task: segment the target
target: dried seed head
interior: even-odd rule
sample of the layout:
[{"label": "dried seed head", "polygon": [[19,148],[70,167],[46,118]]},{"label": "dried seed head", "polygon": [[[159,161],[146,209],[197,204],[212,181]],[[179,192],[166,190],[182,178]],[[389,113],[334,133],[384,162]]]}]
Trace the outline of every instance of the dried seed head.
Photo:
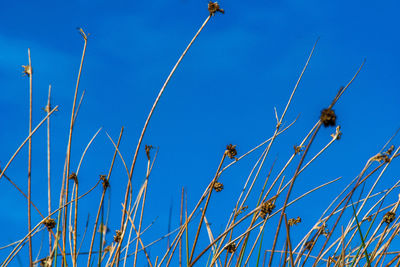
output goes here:
[{"label": "dried seed head", "polygon": [[391,211],[390,211],[386,213],[383,218],[383,222],[387,222],[385,223],[389,224],[394,221],[395,217],[395,213]]},{"label": "dried seed head", "polygon": [[120,242],[122,235],[122,231],[120,230],[116,230],[116,232],[113,238],[114,238],[114,241],[118,243],[119,242]]},{"label": "dried seed head", "polygon": [[52,266],[52,261],[51,257],[47,256],[49,257],[46,257],[42,259],[39,260],[40,264],[41,267],[48,267]]},{"label": "dried seed head", "polygon": [[288,220],[288,225],[291,226],[295,225],[301,222],[301,218],[299,217],[295,218],[292,218]]},{"label": "dried seed head", "polygon": [[25,75],[29,77],[33,74],[31,73],[33,73],[31,65],[22,65],[22,66],[24,70],[21,72],[24,73],[24,77]]},{"label": "dried seed head", "polygon": [[325,221],[322,226],[319,227],[318,235],[324,235],[326,237],[328,235],[328,231],[325,223]]},{"label": "dried seed head", "polygon": [[233,242],[231,243],[227,246],[226,247],[226,251],[227,249],[228,253],[234,253],[236,251],[236,247],[237,248],[235,243]]},{"label": "dried seed head", "polygon": [[227,145],[225,153],[230,159],[235,159],[235,157],[237,154],[236,145],[228,144],[230,145]]},{"label": "dried seed head", "polygon": [[217,192],[218,192],[222,191],[224,187],[222,183],[216,182],[215,182],[213,186],[213,189]]},{"label": "dried seed head", "polygon": [[313,248],[314,242],[313,240],[309,240],[311,241],[307,241],[304,246],[306,250],[311,250]]},{"label": "dried seed head", "polygon": [[150,160],[150,152],[152,148],[153,150],[153,146],[149,145],[145,145],[145,150],[148,160]]},{"label": "dried seed head", "polygon": [[100,180],[102,181],[103,189],[106,190],[109,186],[109,182],[106,175],[100,175]]},{"label": "dried seed head", "polygon": [[75,183],[78,184],[77,176],[75,172],[73,172],[69,175],[68,179],[73,180],[74,180]]},{"label": "dried seed head", "polygon": [[274,200],[275,199],[271,199],[260,205],[262,205],[259,213],[259,217],[262,217],[260,218],[265,219],[267,214],[273,213],[272,212],[275,207]]},{"label": "dried seed head", "polygon": [[335,139],[336,140],[340,140],[341,138],[342,132],[340,130],[340,126],[339,124],[336,128],[336,132],[332,134],[331,133],[331,137]]},{"label": "dried seed head", "polygon": [[303,146],[297,146],[295,145],[294,147],[295,155],[299,154],[302,150]]},{"label": "dried seed head", "polygon": [[224,10],[220,8],[220,7],[218,3],[219,2],[215,2],[209,1],[208,6],[208,11],[209,11],[211,16],[214,16],[217,11],[223,13],[224,15]]},{"label": "dried seed head", "polygon": [[325,127],[334,126],[336,125],[336,118],[337,118],[335,113],[334,110],[330,109],[323,109],[321,112],[320,119],[322,123],[323,123]]},{"label": "dried seed head", "polygon": [[394,144],[393,146],[392,144],[390,147],[386,152],[386,154],[391,155],[395,148]]},{"label": "dried seed head", "polygon": [[56,225],[56,224],[55,220],[51,218],[48,218],[44,220],[42,224],[46,226],[49,231],[55,227]]},{"label": "dried seed head", "polygon": [[378,154],[374,156],[369,160],[374,161],[378,161],[379,163],[386,162],[386,163],[391,161],[390,160],[390,159],[388,155],[384,153],[385,154],[379,153]]},{"label": "dried seed head", "polygon": [[51,105],[47,105],[42,109],[47,113],[49,113],[51,110]]}]

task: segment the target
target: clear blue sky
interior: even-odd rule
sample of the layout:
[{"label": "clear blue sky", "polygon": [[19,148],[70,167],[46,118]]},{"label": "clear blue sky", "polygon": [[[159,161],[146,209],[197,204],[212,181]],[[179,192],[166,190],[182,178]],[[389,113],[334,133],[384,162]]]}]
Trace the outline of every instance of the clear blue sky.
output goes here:
[{"label": "clear blue sky", "polygon": [[[309,197],[290,210],[291,217],[302,216],[304,225],[311,225],[337,192],[359,173],[368,159],[377,153],[399,126],[399,78],[400,46],[398,12],[400,4],[393,0],[380,3],[373,1],[235,1],[219,1],[226,12],[213,17],[187,55],[168,86],[154,114],[143,143],[159,147],[159,153],[151,176],[144,222],[145,226],[159,218],[143,239],[148,243],[167,232],[169,211],[172,204],[172,228],[177,227],[181,187],[185,187],[188,194],[188,206],[191,210],[214,174],[226,145],[237,144],[239,156],[271,136],[275,128],[274,106],[281,114],[311,49],[319,36],[319,43],[286,117],[286,125],[300,115],[296,124],[275,143],[261,174],[264,179],[275,157],[277,161],[272,174],[276,176],[298,143],[318,119],[320,110],[329,105],[339,87],[347,83],[366,57],[366,65],[335,108],[343,134],[342,139],[331,147],[300,178],[295,186],[293,197],[329,180],[342,176],[341,181]],[[64,160],[71,107],[83,41],[76,28],[81,27],[90,34],[79,93],[86,92],[74,130],[71,169],[76,168],[83,150],[95,132],[104,127],[85,157],[80,175],[80,192],[84,192],[96,182],[99,175],[107,172],[114,148],[106,136],[107,131],[116,141],[121,127],[126,127],[120,149],[130,166],[139,135],[152,104],[169,72],[188,43],[208,15],[207,1],[176,0],[170,1],[73,1],[62,3],[51,1],[6,1],[0,9],[0,86],[1,144],[0,163],[3,167],[28,133],[29,98],[28,78],[22,76],[22,66],[28,64],[27,49],[31,49],[34,86],[34,126],[44,117],[48,86],[52,85],[52,104],[61,106],[52,119],[52,149],[53,205],[57,203]],[[214,195],[214,203],[207,216],[216,234],[223,228],[244,181],[261,151],[228,170],[222,177],[226,190]],[[0,247],[20,238],[26,234],[26,201],[5,179],[0,180]],[[43,126],[33,138],[33,200],[43,211],[47,210],[46,163],[46,132]],[[106,239],[110,242],[120,219],[121,204],[127,179],[121,162],[117,161],[111,181],[111,232]],[[25,147],[7,171],[7,175],[26,191],[27,171],[27,151]],[[100,188],[82,201],[80,220],[83,225],[90,211],[89,228],[91,232]],[[135,190],[143,182],[147,157],[142,149],[134,174]],[[321,129],[308,158],[329,142],[333,128]],[[391,186],[396,180],[399,168],[394,163],[385,175],[381,189]],[[166,240],[150,250],[153,260],[166,248]],[[27,245],[13,264],[26,266]],[[36,236],[34,255],[38,252],[41,239],[48,236],[43,232]],[[207,237],[204,232],[203,239],[197,252],[206,245]],[[10,251],[6,249],[0,252],[2,261]],[[40,219],[34,214],[33,225]],[[46,256],[43,248],[39,258]]]}]

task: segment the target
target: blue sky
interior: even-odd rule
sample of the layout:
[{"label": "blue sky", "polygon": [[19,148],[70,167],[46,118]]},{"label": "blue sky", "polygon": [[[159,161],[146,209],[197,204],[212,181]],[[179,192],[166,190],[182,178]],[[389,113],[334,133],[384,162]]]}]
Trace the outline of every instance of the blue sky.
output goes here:
[{"label": "blue sky", "polygon": [[[317,120],[321,109],[328,106],[340,86],[347,83],[366,57],[366,64],[358,77],[335,107],[343,134],[342,139],[336,143],[302,175],[294,190],[294,197],[324,182],[342,176],[342,180],[301,202],[293,212],[302,214],[304,223],[311,225],[337,192],[359,173],[367,160],[378,152],[399,126],[399,95],[398,77],[399,69],[398,2],[389,0],[382,4],[371,1],[254,1],[250,3],[235,1],[219,1],[226,12],[213,17],[184,59],[167,88],[154,114],[143,143],[159,147],[159,152],[150,181],[144,226],[159,218],[144,239],[148,243],[167,232],[169,210],[172,202],[172,225],[177,226],[181,187],[185,187],[188,194],[188,208],[192,208],[215,172],[226,145],[230,143],[237,144],[239,156],[271,136],[275,128],[274,106],[281,114],[312,47],[318,37],[319,42],[284,122],[289,124],[299,115],[297,123],[275,142],[261,175],[264,179],[273,161],[278,158],[272,175],[277,175],[292,151]],[[79,94],[85,89],[85,96],[74,131],[71,169],[76,168],[83,150],[95,132],[102,126],[102,131],[88,151],[80,176],[80,191],[84,192],[96,182],[99,174],[107,172],[114,150],[104,131],[117,139],[121,126],[125,128],[120,150],[130,164],[144,122],[156,96],[169,72],[192,37],[208,15],[207,2],[185,0],[155,1],[71,1],[62,4],[46,1],[7,1],[0,10],[0,85],[2,92],[0,111],[2,122],[0,163],[2,168],[27,135],[29,110],[28,79],[22,76],[22,66],[27,64],[27,48],[31,49],[34,77],[34,125],[43,119],[48,87],[52,85],[52,104],[61,106],[52,119],[52,169],[55,203],[60,189],[57,179],[61,179],[71,107],[83,42],[76,28],[81,27],[90,34]],[[26,202],[3,178],[0,182],[1,233],[0,246],[21,238],[26,232]],[[230,169],[224,175],[225,191],[215,195],[215,202],[221,210],[213,206],[208,215],[216,233],[221,230],[246,178],[261,150]],[[46,130],[42,127],[33,138],[33,201],[46,211]],[[118,225],[126,177],[121,161],[117,161],[111,181],[111,223]],[[16,159],[6,174],[26,191],[27,153],[26,148]],[[143,180],[145,174],[146,158],[143,148],[134,175],[136,190]],[[333,129],[321,130],[309,154],[314,154],[328,142]],[[82,202],[81,220],[85,221],[100,193],[100,189]],[[381,189],[393,185],[399,169],[394,163],[386,173]],[[166,247],[166,241],[150,250],[154,257]],[[35,249],[37,254],[41,237],[39,233]],[[95,215],[91,211],[89,226]],[[9,252],[3,249],[1,259]]]}]

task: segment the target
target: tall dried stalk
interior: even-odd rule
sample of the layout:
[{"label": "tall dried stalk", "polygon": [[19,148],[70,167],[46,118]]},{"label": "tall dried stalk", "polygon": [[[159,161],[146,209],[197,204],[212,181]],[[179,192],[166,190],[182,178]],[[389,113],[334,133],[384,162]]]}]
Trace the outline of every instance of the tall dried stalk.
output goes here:
[{"label": "tall dried stalk", "polygon": [[[104,181],[103,182],[103,189],[99,204],[94,226],[88,255],[87,266],[88,267],[90,266],[91,259],[94,241],[95,235],[97,230],[100,213],[101,210],[103,206],[105,194],[107,189],[108,189],[109,181],[116,157],[124,129],[122,126],[119,136],[115,151],[113,156],[109,170],[107,175]],[[100,230],[102,234],[105,226],[102,224]],[[99,261],[101,258],[101,253],[102,249],[100,247],[99,252]],[[102,245],[102,240],[100,240],[100,244]]]},{"label": "tall dried stalk", "polygon": [[[212,15],[209,15],[188,45],[184,51],[171,71],[159,92],[159,93],[153,105],[147,118],[138,142],[131,166],[129,176],[128,186],[127,184],[126,191],[124,201],[124,206],[126,206],[128,199],[129,192],[131,188],[132,177],[138,154],[138,152],[140,147],[145,133],[149,122],[156,107],[163,93],[171,78],[180,64],[182,60],[198,36],[210,19]],[[116,255],[112,263],[113,266],[116,261],[118,266],[120,254],[121,245],[124,237],[125,231],[124,227],[125,217],[125,213],[122,214],[121,225],[122,236],[117,248]]]},{"label": "tall dried stalk", "polygon": [[[50,139],[50,117],[48,117],[47,120],[47,166],[48,186],[48,214],[52,213],[51,212],[51,168]],[[45,112],[48,114],[51,110],[51,85],[49,85],[48,95],[48,99],[47,104],[45,108]],[[49,255],[51,254],[52,248],[52,241],[51,234],[49,231]]]},{"label": "tall dried stalk", "polygon": [[[63,178],[63,184],[65,184],[65,194],[61,193],[64,197],[63,196],[65,204],[68,200],[69,183],[70,169],[71,148],[72,144],[72,135],[75,119],[75,108],[77,99],[77,95],[81,76],[84,60],[86,52],[87,42],[87,36],[84,31],[80,27],[79,31],[84,40],[84,45],[80,64],[76,86],[75,90],[70,123],[68,141],[66,160],[66,170],[65,174]],[[66,247],[67,218],[68,210],[68,206],[66,206],[64,212],[64,218],[62,235],[63,245],[64,251]],[[63,258],[64,266],[66,263]]]},{"label": "tall dried stalk", "polygon": [[[32,150],[32,140],[33,139],[29,138],[28,149],[28,230],[30,233],[31,229],[31,172]],[[30,50],[28,47],[28,53],[29,65],[25,67],[25,74],[27,74],[29,78],[29,133],[31,136],[32,130],[32,77],[33,75]],[[30,235],[28,239],[29,245],[29,258],[30,266],[32,267],[33,265],[32,243],[32,239]]]}]

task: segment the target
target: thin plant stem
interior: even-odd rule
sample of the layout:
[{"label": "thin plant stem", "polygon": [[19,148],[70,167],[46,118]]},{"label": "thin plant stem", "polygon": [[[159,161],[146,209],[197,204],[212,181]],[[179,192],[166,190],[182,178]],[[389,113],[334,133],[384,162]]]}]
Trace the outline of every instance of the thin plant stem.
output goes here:
[{"label": "thin plant stem", "polygon": [[[19,242],[10,253],[6,259],[2,262],[1,267],[4,267],[8,265],[13,257],[15,256],[15,252],[20,248],[28,237],[32,235],[33,232],[42,225],[45,220],[49,218],[56,213],[61,210],[75,201],[75,199],[73,199],[55,210],[48,216],[44,218],[34,227],[31,230],[26,236],[19,241]],[[99,179],[96,184],[85,193],[82,195],[77,198],[80,199],[86,196],[87,195],[97,187],[101,180]]]},{"label": "thin plant stem", "polygon": [[[32,140],[33,139],[29,138],[28,149],[28,230],[30,233],[31,229],[31,176],[31,172],[32,150]],[[28,47],[28,57],[29,61],[28,70],[26,73],[28,75],[29,79],[29,133],[31,136],[32,128],[32,75],[33,77],[31,58],[30,50]],[[29,266],[33,267],[32,241],[31,237],[30,235],[28,239],[29,245]]]},{"label": "thin plant stem", "polygon": [[[184,187],[182,187],[181,196],[181,200],[180,217],[180,227],[182,227],[183,214],[184,208]],[[179,239],[179,267],[182,267],[182,239]]]},{"label": "thin plant stem", "polygon": [[[131,188],[131,182],[135,165],[140,147],[145,133],[150,120],[159,101],[163,93],[171,78],[180,64],[182,60],[198,36],[210,19],[212,15],[209,15],[197,32],[184,51],[171,71],[159,92],[159,93],[151,109],[147,118],[138,142],[131,166],[129,174],[129,179],[128,184],[126,190],[124,202],[124,206],[126,206],[128,199],[128,195]],[[113,266],[116,261],[118,266],[120,254],[121,244],[123,240],[124,236],[124,231],[123,227],[125,219],[125,213],[123,213],[121,220],[121,226],[122,236],[120,242],[118,242],[116,255],[112,263]]]},{"label": "thin plant stem", "polygon": [[[261,164],[260,165],[259,169],[254,179],[257,179],[258,175],[265,160],[273,143],[276,138],[280,128],[283,120],[289,107],[292,102],[293,97],[308,66],[315,49],[318,42],[318,38],[313,46],[313,47],[299,77],[296,83],[283,112],[280,118],[278,120],[278,116],[276,112],[275,111],[277,120],[276,128],[273,136],[272,139],[267,148],[267,152],[265,154]],[[243,245],[239,255],[243,255],[246,247],[247,246]],[[249,237],[249,235],[247,235],[245,239],[244,244],[246,244]],[[238,257],[238,264],[240,260],[241,261],[242,257]]]},{"label": "thin plant stem", "polygon": [[[107,184],[103,184],[103,188],[102,195],[100,200],[98,209],[96,217],[92,235],[89,251],[88,255],[87,266],[88,267],[90,266],[91,258],[95,236],[98,225],[99,218],[101,209],[103,206],[105,194],[108,187]],[[106,180],[108,184],[117,154],[117,150],[116,148],[111,162],[111,163],[107,176]],[[119,136],[117,144],[117,148],[119,147],[122,136],[124,129],[122,126]],[[100,247],[99,254],[99,260],[101,257],[101,253],[102,249]],[[101,233],[102,233],[104,229],[102,229],[100,229]],[[102,228],[105,226],[101,225]],[[102,243],[102,239],[101,241],[100,245]]]},{"label": "thin plant stem", "polygon": [[290,261],[291,267],[294,267],[293,255],[292,251],[293,252],[291,243],[290,234],[290,225],[289,227],[287,217],[285,212],[284,216],[286,229],[287,239],[289,254]]},{"label": "thin plant stem", "polygon": [[8,168],[16,156],[28,141],[31,137],[40,127],[47,119],[50,115],[51,115],[56,111],[58,111],[58,106],[56,106],[51,112],[47,114],[43,120],[36,126],[22,143],[14,153],[12,157],[9,160],[0,174],[0,180]]},{"label": "thin plant stem", "polygon": [[202,225],[205,215],[211,196],[211,195],[213,191],[213,187],[219,177],[218,178],[218,174],[226,157],[227,153],[227,151],[225,151],[219,164],[219,166],[215,176],[209,188],[207,189],[209,190],[208,194],[202,213],[201,217],[196,234],[193,244],[190,257],[189,258],[189,264],[191,263],[198,239],[199,235]]},{"label": "thin plant stem", "polygon": [[[75,90],[73,103],[72,108],[70,124],[69,131],[68,139],[68,143],[66,157],[66,172],[63,179],[65,184],[65,191],[64,198],[66,203],[68,199],[69,183],[68,178],[70,174],[70,162],[71,154],[72,138],[72,134],[74,126],[75,118],[76,120],[75,114],[76,110],[75,110],[77,99],[77,95],[84,61],[85,57],[88,37],[83,30],[84,29],[79,28],[80,33],[84,40],[84,45],[80,63],[76,85]],[[63,244],[64,250],[66,247],[67,218],[68,210],[68,206],[66,206],[64,212],[64,221],[62,235]],[[63,264],[65,267],[66,263],[63,258]]]},{"label": "thin plant stem", "polygon": [[296,179],[298,175],[298,173],[301,167],[306,155],[320,128],[322,124],[320,121],[319,123],[310,139],[310,140],[304,152],[296,170],[291,181],[291,183],[286,196],[281,213],[274,239],[273,243],[272,250],[269,262],[269,266],[272,266],[272,262],[275,248],[281,225],[283,217],[284,212],[285,213],[287,204]]},{"label": "thin plant stem", "polygon": [[[51,163],[50,136],[50,117],[48,117],[47,120],[47,163],[48,193],[48,214],[52,213],[51,212]],[[51,85],[49,85],[47,106],[46,104],[45,110],[47,114],[51,111]],[[52,239],[50,231],[49,233],[49,255],[51,254],[52,248]]]}]

